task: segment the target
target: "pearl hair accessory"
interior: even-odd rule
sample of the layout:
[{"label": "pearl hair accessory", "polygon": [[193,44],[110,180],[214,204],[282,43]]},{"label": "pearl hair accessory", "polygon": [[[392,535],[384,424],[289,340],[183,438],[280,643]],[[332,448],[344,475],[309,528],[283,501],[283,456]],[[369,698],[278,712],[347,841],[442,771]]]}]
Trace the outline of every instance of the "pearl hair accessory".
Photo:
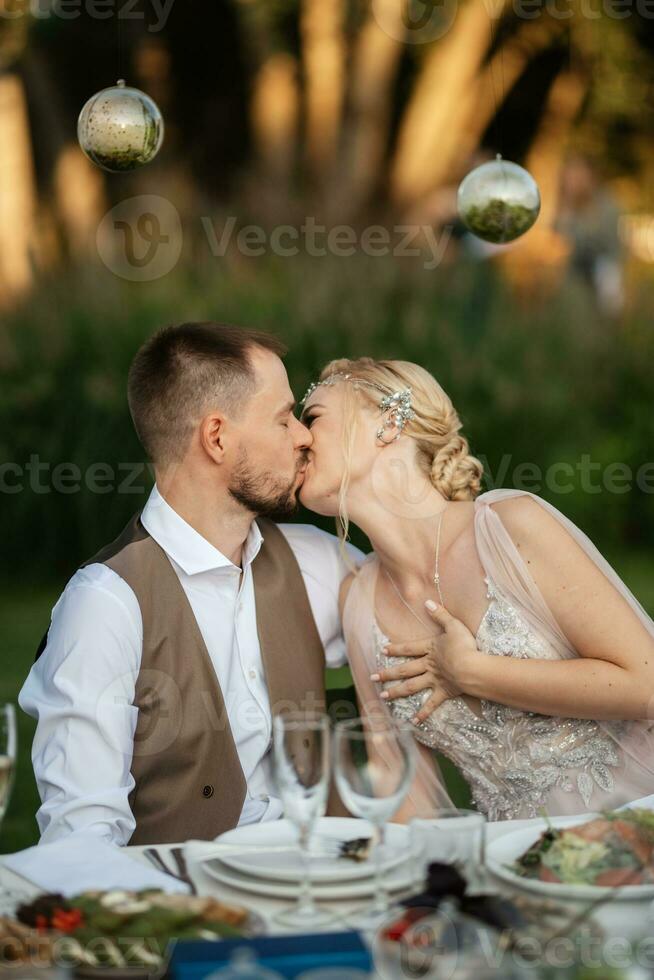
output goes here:
[{"label": "pearl hair accessory", "polygon": [[[405,425],[416,416],[411,406],[411,389],[409,388],[384,395],[379,404],[380,413],[391,412],[377,432],[375,436],[385,444],[389,444],[397,440],[401,435]],[[338,372],[327,376],[324,380],[312,383],[299,404],[304,405],[311,394],[320,386],[331,386],[342,381],[348,381],[353,383],[355,388],[364,385],[374,388],[382,392],[386,392],[385,388],[377,383],[358,378],[348,373]],[[384,439],[385,431],[394,427],[398,430],[391,439]]]}]

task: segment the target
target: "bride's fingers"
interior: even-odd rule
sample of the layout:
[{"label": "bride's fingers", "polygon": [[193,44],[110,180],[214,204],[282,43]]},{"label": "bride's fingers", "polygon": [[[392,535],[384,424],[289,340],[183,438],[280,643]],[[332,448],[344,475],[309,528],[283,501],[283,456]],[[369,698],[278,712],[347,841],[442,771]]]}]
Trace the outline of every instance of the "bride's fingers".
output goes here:
[{"label": "bride's fingers", "polygon": [[384,648],[384,653],[388,656],[399,657],[403,656],[416,657],[425,656],[431,649],[433,642],[433,638],[430,638],[402,643],[388,643]]},{"label": "bride's fingers", "polygon": [[422,707],[411,720],[413,724],[419,724],[427,719],[444,701],[448,699],[448,695],[442,690],[438,689],[427,699]]},{"label": "bride's fingers", "polygon": [[420,677],[412,678],[401,683],[394,687],[381,692],[380,698],[386,701],[408,696],[433,686],[433,679],[430,675],[422,673]]},{"label": "bride's fingers", "polygon": [[370,679],[374,681],[391,681],[418,676],[425,672],[425,664],[420,661],[414,661],[397,665],[389,668],[381,669],[376,673],[370,675]]}]

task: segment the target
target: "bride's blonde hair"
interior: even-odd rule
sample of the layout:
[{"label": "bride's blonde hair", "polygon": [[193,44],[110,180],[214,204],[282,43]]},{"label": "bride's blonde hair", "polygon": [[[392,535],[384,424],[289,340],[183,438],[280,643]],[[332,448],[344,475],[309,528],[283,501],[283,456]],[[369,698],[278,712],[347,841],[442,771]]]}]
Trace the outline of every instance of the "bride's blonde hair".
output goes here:
[{"label": "bride's blonde hair", "polygon": [[[398,360],[376,360],[366,357],[355,359],[336,359],[327,364],[320,376],[321,381],[334,374],[344,373],[381,386],[390,394],[398,390],[411,388],[411,406],[416,416],[404,426],[403,433],[416,441],[418,463],[432,484],[447,500],[460,501],[473,500],[480,492],[484,465],[470,453],[468,441],[460,432],[462,425],[449,397],[431,374],[416,363]],[[339,494],[339,533],[347,537],[349,522],[345,506],[345,498],[349,482],[351,458],[356,422],[356,396],[363,398],[372,406],[378,406],[383,393],[365,385],[356,387],[350,381],[344,385],[345,398],[344,450],[346,463]]]}]

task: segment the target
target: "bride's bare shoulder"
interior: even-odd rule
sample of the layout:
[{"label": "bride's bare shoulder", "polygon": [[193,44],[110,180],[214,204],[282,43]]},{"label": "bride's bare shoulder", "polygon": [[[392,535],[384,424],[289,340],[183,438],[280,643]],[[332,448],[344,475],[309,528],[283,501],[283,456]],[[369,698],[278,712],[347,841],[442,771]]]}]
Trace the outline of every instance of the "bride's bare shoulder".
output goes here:
[{"label": "bride's bare shoulder", "polygon": [[532,574],[536,574],[539,569],[544,573],[554,568],[560,569],[565,562],[579,574],[590,572],[592,563],[579,543],[560,518],[556,517],[540,498],[523,494],[492,502],[491,506],[500,519],[506,531],[525,561],[532,566]]},{"label": "bride's bare shoulder", "polygon": [[491,507],[501,520],[512,537],[518,536],[531,538],[547,533],[560,533],[562,529],[560,523],[535,496],[526,494],[520,494],[490,502]]}]

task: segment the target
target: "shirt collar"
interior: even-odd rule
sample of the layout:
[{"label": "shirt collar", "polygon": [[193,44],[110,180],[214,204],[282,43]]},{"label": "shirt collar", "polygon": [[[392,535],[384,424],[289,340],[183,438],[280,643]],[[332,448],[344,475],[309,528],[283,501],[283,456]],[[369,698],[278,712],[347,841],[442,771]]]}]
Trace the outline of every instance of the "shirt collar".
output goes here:
[{"label": "shirt collar", "polygon": [[[190,575],[216,569],[237,566],[189,524],[167,503],[155,484],[141,515],[141,522],[150,535],[185,573]],[[257,523],[253,521],[243,547],[242,558],[244,570],[250,565],[258,553],[263,542],[263,537]]]}]

